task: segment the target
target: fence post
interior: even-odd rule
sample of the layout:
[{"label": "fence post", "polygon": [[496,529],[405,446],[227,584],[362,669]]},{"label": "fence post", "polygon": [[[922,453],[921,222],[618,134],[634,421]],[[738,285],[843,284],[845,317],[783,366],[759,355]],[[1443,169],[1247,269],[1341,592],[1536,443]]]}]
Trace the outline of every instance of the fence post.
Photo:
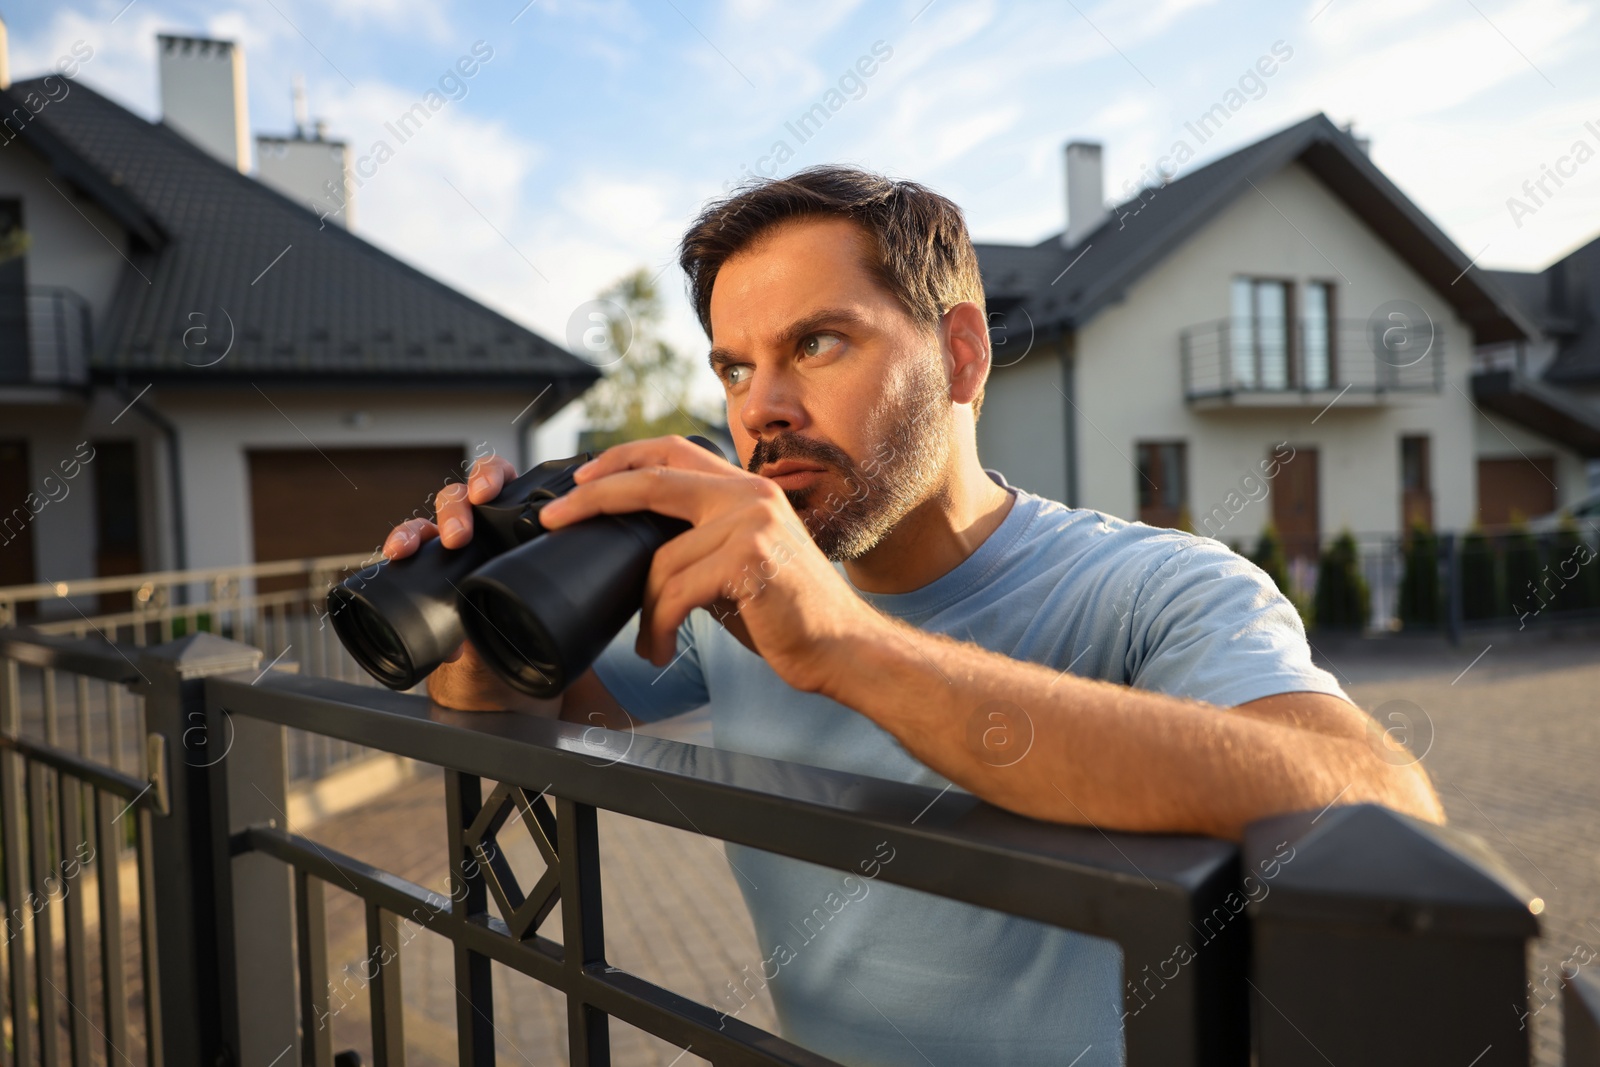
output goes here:
[{"label": "fence post", "polygon": [[1564,1067],[1600,1067],[1600,984],[1589,974],[1579,973],[1566,980],[1563,997]]},{"label": "fence post", "polygon": [[[229,773],[282,796],[281,756],[276,780],[245,764],[252,753],[230,751],[238,740],[225,712],[207,707],[203,680],[209,675],[258,669],[263,653],[250,646],[202,632],[142,650],[139,661],[152,766],[148,768],[154,793],[168,800],[152,821],[161,1017],[169,1062],[218,1067],[240,1065],[240,1009],[234,937],[235,896],[229,841]],[[280,952],[287,954],[288,929],[279,930]],[[271,896],[270,887],[251,887],[251,891]]]},{"label": "fence post", "polygon": [[1527,1067],[1530,1053],[1525,941],[1538,935],[1540,903],[1479,839],[1368,804],[1266,819],[1246,829],[1245,870],[1261,870],[1264,890],[1252,905],[1252,1013],[1258,1067],[1328,1062],[1379,1067],[1419,1064],[1472,1064],[1476,1067]]},{"label": "fence post", "polygon": [[1453,646],[1459,646],[1461,642],[1463,618],[1463,593],[1461,585],[1462,570],[1460,557],[1461,541],[1454,532],[1444,532],[1440,537],[1446,585],[1445,608],[1445,631],[1448,642]]}]

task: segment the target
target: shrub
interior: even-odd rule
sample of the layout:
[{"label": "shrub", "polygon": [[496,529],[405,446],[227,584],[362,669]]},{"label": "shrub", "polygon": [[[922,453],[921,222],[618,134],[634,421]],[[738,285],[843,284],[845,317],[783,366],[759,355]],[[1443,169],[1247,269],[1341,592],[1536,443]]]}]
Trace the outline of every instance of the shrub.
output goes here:
[{"label": "shrub", "polygon": [[1568,516],[1563,522],[1554,539],[1550,559],[1541,578],[1541,585],[1547,582],[1549,590],[1553,590],[1552,609],[1562,611],[1582,611],[1600,606],[1600,571],[1594,566],[1592,552],[1580,537],[1574,521]]},{"label": "shrub", "polygon": [[1262,529],[1255,551],[1249,558],[1269,576],[1280,591],[1290,596],[1290,586],[1286,562],[1281,542],[1273,525],[1269,523]]},{"label": "shrub", "polygon": [[1513,616],[1536,615],[1542,610],[1549,597],[1539,589],[1541,563],[1539,546],[1523,522],[1504,538],[1503,550],[1505,613]]},{"label": "shrub", "polygon": [[1436,627],[1440,620],[1440,592],[1437,535],[1422,522],[1418,522],[1413,527],[1403,549],[1404,568],[1399,593],[1399,614],[1404,627]]},{"label": "shrub", "polygon": [[1460,552],[1460,572],[1462,615],[1466,620],[1480,620],[1494,617],[1500,599],[1494,547],[1479,527],[1475,526],[1462,537]]},{"label": "shrub", "polygon": [[1318,627],[1328,629],[1361,629],[1367,623],[1369,603],[1367,585],[1360,571],[1358,550],[1352,533],[1347,529],[1342,532],[1321,556],[1314,598],[1314,618]]}]

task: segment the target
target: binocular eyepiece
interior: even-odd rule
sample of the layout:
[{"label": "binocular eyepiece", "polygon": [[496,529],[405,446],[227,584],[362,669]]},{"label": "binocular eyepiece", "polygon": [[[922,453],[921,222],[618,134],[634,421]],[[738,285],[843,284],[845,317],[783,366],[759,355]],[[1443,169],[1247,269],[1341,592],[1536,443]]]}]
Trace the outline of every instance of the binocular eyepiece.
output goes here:
[{"label": "binocular eyepiece", "polygon": [[[329,591],[326,606],[337,636],[356,661],[382,684],[396,690],[409,689],[439,666],[467,638],[497,675],[518,690],[541,699],[557,696],[590,666],[641,605],[646,577],[655,551],[690,524],[650,512],[598,516],[549,532],[538,520],[543,506],[574,487],[573,471],[596,454],[586,453],[541,463],[507,484],[495,501],[472,506],[473,540],[461,549],[446,549],[434,538],[411,556],[382,564],[371,579],[355,574]],[[697,436],[688,439],[719,456],[723,454],[712,442]]]}]

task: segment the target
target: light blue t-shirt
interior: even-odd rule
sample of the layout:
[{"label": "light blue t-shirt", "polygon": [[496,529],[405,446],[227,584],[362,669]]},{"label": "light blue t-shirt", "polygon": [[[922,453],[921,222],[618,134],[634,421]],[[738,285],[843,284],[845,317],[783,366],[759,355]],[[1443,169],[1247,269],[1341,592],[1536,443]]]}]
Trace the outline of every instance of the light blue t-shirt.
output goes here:
[{"label": "light blue t-shirt", "polygon": [[[725,848],[752,917],[763,958],[728,979],[753,992],[767,983],[785,1038],[844,1063],[877,1065],[1042,1064],[1122,1065],[1121,953],[1115,943],[874,880],[894,860],[892,843],[848,873],[730,843]],[[1333,677],[1312,663],[1302,624],[1292,605],[1261,570],[1216,541],[1066,506],[1011,487],[992,470],[989,476],[1016,495],[1007,517],[970,557],[936,581],[907,594],[859,594],[880,610],[919,627],[1078,675],[1229,706],[1284,692],[1313,691],[1345,696]],[[594,665],[600,679],[621,705],[640,720],[654,721],[710,703],[715,747],[939,788],[950,785],[864,716],[826,697],[794,691],[702,609],[694,611],[679,631],[679,658],[665,673],[634,653],[637,616]],[[751,994],[729,992],[713,1008],[735,1015]]]}]

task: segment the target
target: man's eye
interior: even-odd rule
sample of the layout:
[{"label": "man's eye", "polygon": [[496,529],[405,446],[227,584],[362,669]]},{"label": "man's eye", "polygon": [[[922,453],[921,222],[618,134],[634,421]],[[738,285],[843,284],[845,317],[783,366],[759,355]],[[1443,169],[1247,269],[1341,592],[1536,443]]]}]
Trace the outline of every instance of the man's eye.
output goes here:
[{"label": "man's eye", "polygon": [[747,381],[750,373],[750,368],[742,365],[734,365],[727,368],[724,373],[724,381],[726,385],[731,386],[742,384]]},{"label": "man's eye", "polygon": [[804,354],[808,356],[815,356],[823,354],[839,344],[841,339],[835,335],[823,333],[811,335],[804,339],[801,347]]}]

